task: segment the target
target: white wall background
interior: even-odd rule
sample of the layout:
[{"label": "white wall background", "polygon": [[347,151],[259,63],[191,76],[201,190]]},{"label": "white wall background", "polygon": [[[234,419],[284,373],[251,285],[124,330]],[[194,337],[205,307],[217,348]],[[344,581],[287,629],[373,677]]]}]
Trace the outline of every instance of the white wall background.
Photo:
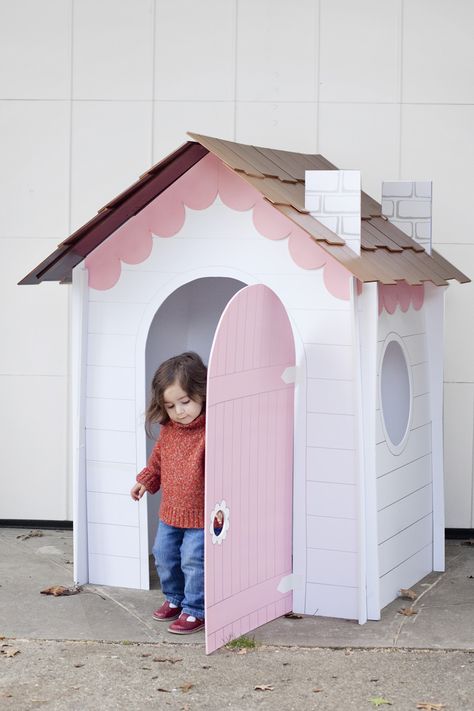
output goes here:
[{"label": "white wall background", "polygon": [[[1,479],[0,518],[72,519],[68,459],[68,286],[17,287],[15,283],[70,233],[155,162],[186,140],[186,129],[239,141],[323,154],[340,167],[361,169],[363,189],[379,199],[381,179],[433,179],[433,238],[436,249],[474,277],[474,241],[471,216],[474,151],[474,2],[463,0],[200,0],[0,0],[0,271],[2,347],[0,351],[0,475]],[[473,527],[473,441],[474,363],[473,286],[452,286],[448,289],[447,308],[445,388],[447,527]]]}]

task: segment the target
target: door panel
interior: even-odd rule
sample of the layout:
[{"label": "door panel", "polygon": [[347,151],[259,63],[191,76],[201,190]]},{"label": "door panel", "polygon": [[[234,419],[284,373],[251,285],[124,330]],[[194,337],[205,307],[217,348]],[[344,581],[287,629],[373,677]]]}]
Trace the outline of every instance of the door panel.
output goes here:
[{"label": "door panel", "polygon": [[292,500],[294,385],[281,377],[295,362],[293,334],[285,309],[276,295],[262,284],[244,288],[234,296],[225,309],[216,331],[209,364],[207,404],[205,562],[206,594],[206,651],[211,652],[229,641],[292,609],[292,592],[278,592],[282,582],[292,571]]}]

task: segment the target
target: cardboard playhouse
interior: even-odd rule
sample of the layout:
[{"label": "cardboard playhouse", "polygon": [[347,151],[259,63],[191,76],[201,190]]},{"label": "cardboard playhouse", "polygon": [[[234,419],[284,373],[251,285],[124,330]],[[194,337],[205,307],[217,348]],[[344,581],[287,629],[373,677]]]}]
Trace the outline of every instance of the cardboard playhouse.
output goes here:
[{"label": "cardboard playhouse", "polygon": [[208,364],[205,517],[206,638],[208,651],[288,611],[358,620],[379,619],[382,608],[431,571],[444,569],[443,434],[443,297],[450,278],[466,283],[467,277],[431,248],[431,184],[427,182],[384,182],[381,204],[361,191],[359,171],[337,169],[322,156],[259,148],[190,133],[192,139],[154,167],[74,233],[20,283],[72,282],[74,482],[74,561],[76,582],[148,589],[150,577],[150,554],[157,522],[158,500],[149,495],[137,504],[128,496],[136,474],[145,464],[152,445],[144,432],[144,415],[153,372],[164,359],[186,350],[196,350]]}]

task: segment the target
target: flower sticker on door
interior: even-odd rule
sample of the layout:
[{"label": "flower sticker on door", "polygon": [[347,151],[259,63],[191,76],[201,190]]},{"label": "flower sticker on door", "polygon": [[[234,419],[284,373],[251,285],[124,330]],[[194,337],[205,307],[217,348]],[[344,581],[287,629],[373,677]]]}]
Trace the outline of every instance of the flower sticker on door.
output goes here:
[{"label": "flower sticker on door", "polygon": [[222,502],[216,504],[210,516],[210,522],[209,531],[212,536],[212,543],[221,545],[226,536],[229,526],[229,510],[226,506],[225,500],[220,501]]}]

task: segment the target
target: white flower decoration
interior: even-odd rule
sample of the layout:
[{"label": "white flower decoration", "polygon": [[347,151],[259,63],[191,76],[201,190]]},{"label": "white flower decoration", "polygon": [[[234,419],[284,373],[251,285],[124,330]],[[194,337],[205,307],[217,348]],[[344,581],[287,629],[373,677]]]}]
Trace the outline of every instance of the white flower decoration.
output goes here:
[{"label": "white flower decoration", "polygon": [[216,504],[210,516],[210,522],[209,531],[212,536],[212,543],[221,545],[226,536],[229,526],[229,509],[227,508],[225,500],[220,501],[222,502]]}]

